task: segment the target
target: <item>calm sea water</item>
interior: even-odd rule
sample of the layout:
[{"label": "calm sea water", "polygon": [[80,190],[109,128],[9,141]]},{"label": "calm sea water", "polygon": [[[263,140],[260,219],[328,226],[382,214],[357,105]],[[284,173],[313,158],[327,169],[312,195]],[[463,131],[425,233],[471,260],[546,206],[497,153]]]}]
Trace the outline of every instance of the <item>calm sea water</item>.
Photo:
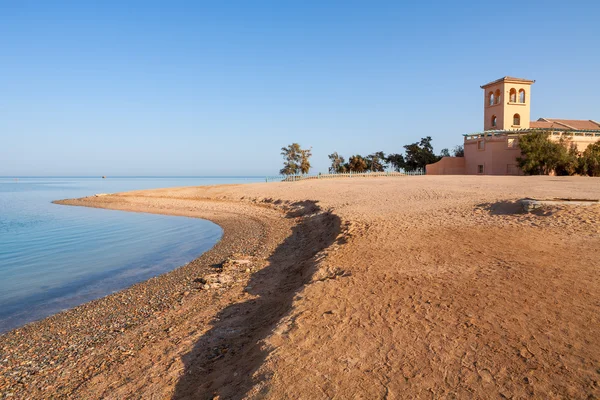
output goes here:
[{"label": "calm sea water", "polygon": [[110,193],[141,189],[169,187],[254,182],[263,180],[259,178],[201,178],[29,178],[0,178],[0,333],[119,290],[187,263],[212,247],[221,238],[221,228],[207,220],[66,206],[51,204],[53,200],[81,197],[99,193]]}]

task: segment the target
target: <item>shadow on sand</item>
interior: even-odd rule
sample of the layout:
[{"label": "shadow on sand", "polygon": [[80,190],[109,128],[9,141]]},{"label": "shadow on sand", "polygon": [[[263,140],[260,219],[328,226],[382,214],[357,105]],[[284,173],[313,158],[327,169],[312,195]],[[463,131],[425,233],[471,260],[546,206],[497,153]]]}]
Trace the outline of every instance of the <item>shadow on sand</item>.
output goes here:
[{"label": "shadow on sand", "polygon": [[494,203],[486,203],[478,204],[477,207],[478,208],[488,211],[490,215],[505,215],[524,214],[523,205],[518,201],[499,201]]},{"label": "shadow on sand", "polygon": [[558,207],[549,205],[539,206],[536,208],[528,208],[523,202],[531,199],[523,199],[515,201],[500,201],[493,203],[485,203],[479,204],[475,207],[488,211],[490,215],[498,215],[502,216],[507,215],[521,215],[526,214],[544,217],[551,216],[556,212]]},{"label": "shadow on sand", "polygon": [[304,285],[310,281],[317,267],[316,254],[334,243],[341,230],[339,217],[327,212],[320,212],[316,202],[296,203],[288,213],[287,217],[297,217],[304,215],[301,221],[293,228],[292,233],[275,251],[268,260],[268,266],[253,274],[246,288],[247,292],[257,297],[247,301],[230,305],[221,311],[212,322],[212,328],[202,336],[191,351],[182,358],[185,366],[184,374],[177,384],[173,399],[211,399],[217,396],[221,399],[238,399],[243,397],[254,385],[268,377],[254,376],[270,352],[261,341],[269,336],[278,323],[290,310],[294,296]]}]

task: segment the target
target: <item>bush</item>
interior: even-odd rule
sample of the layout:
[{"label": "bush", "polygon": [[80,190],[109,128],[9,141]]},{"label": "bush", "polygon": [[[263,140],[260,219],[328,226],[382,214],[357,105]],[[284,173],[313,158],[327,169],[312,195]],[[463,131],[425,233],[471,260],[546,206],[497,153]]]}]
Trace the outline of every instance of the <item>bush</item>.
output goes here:
[{"label": "bush", "polygon": [[570,175],[576,172],[578,163],[577,158],[578,155],[576,150],[573,146],[569,146],[569,142],[563,139],[558,142],[551,141],[547,132],[538,131],[521,136],[519,143],[522,156],[517,158],[518,165],[526,175],[547,175],[554,172],[558,175]]},{"label": "bush", "polygon": [[556,166],[554,170],[555,174],[559,176],[569,176],[574,175],[578,173],[579,167],[579,159],[580,155],[575,144],[565,139],[561,138],[558,144],[562,145],[559,151],[559,158]]},{"label": "bush", "polygon": [[578,173],[584,174],[595,177],[600,177],[600,140],[599,142],[593,143],[588,146],[579,159],[579,164]]}]

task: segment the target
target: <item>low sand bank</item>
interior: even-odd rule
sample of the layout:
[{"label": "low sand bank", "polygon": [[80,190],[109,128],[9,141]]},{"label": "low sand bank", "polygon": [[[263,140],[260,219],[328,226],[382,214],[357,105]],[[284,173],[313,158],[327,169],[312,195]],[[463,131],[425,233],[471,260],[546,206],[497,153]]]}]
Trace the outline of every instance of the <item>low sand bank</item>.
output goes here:
[{"label": "low sand bank", "polygon": [[599,397],[600,316],[600,206],[551,208],[521,215],[513,201],[525,197],[559,197],[600,198],[600,180],[587,178],[519,177],[420,177],[391,179],[337,180],[150,190],[61,202],[66,204],[206,218],[224,227],[224,236],[215,248],[190,264],[129,289],[0,336],[0,393],[17,397],[140,398],[225,398],[256,397],[282,398],[507,397]]}]

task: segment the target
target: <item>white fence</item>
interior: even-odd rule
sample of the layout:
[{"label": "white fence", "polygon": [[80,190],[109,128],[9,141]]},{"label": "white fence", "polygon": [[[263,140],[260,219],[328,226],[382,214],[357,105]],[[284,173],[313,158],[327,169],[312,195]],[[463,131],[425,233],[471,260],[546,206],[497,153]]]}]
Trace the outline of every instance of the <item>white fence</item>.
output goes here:
[{"label": "white fence", "polygon": [[350,178],[356,178],[389,177],[399,177],[408,176],[425,175],[425,171],[420,169],[412,171],[402,171],[398,172],[394,171],[378,172],[365,172],[361,173],[351,172],[346,173],[324,174],[308,175],[310,174],[302,175],[283,175],[266,177],[265,182],[289,182],[314,179]]}]

